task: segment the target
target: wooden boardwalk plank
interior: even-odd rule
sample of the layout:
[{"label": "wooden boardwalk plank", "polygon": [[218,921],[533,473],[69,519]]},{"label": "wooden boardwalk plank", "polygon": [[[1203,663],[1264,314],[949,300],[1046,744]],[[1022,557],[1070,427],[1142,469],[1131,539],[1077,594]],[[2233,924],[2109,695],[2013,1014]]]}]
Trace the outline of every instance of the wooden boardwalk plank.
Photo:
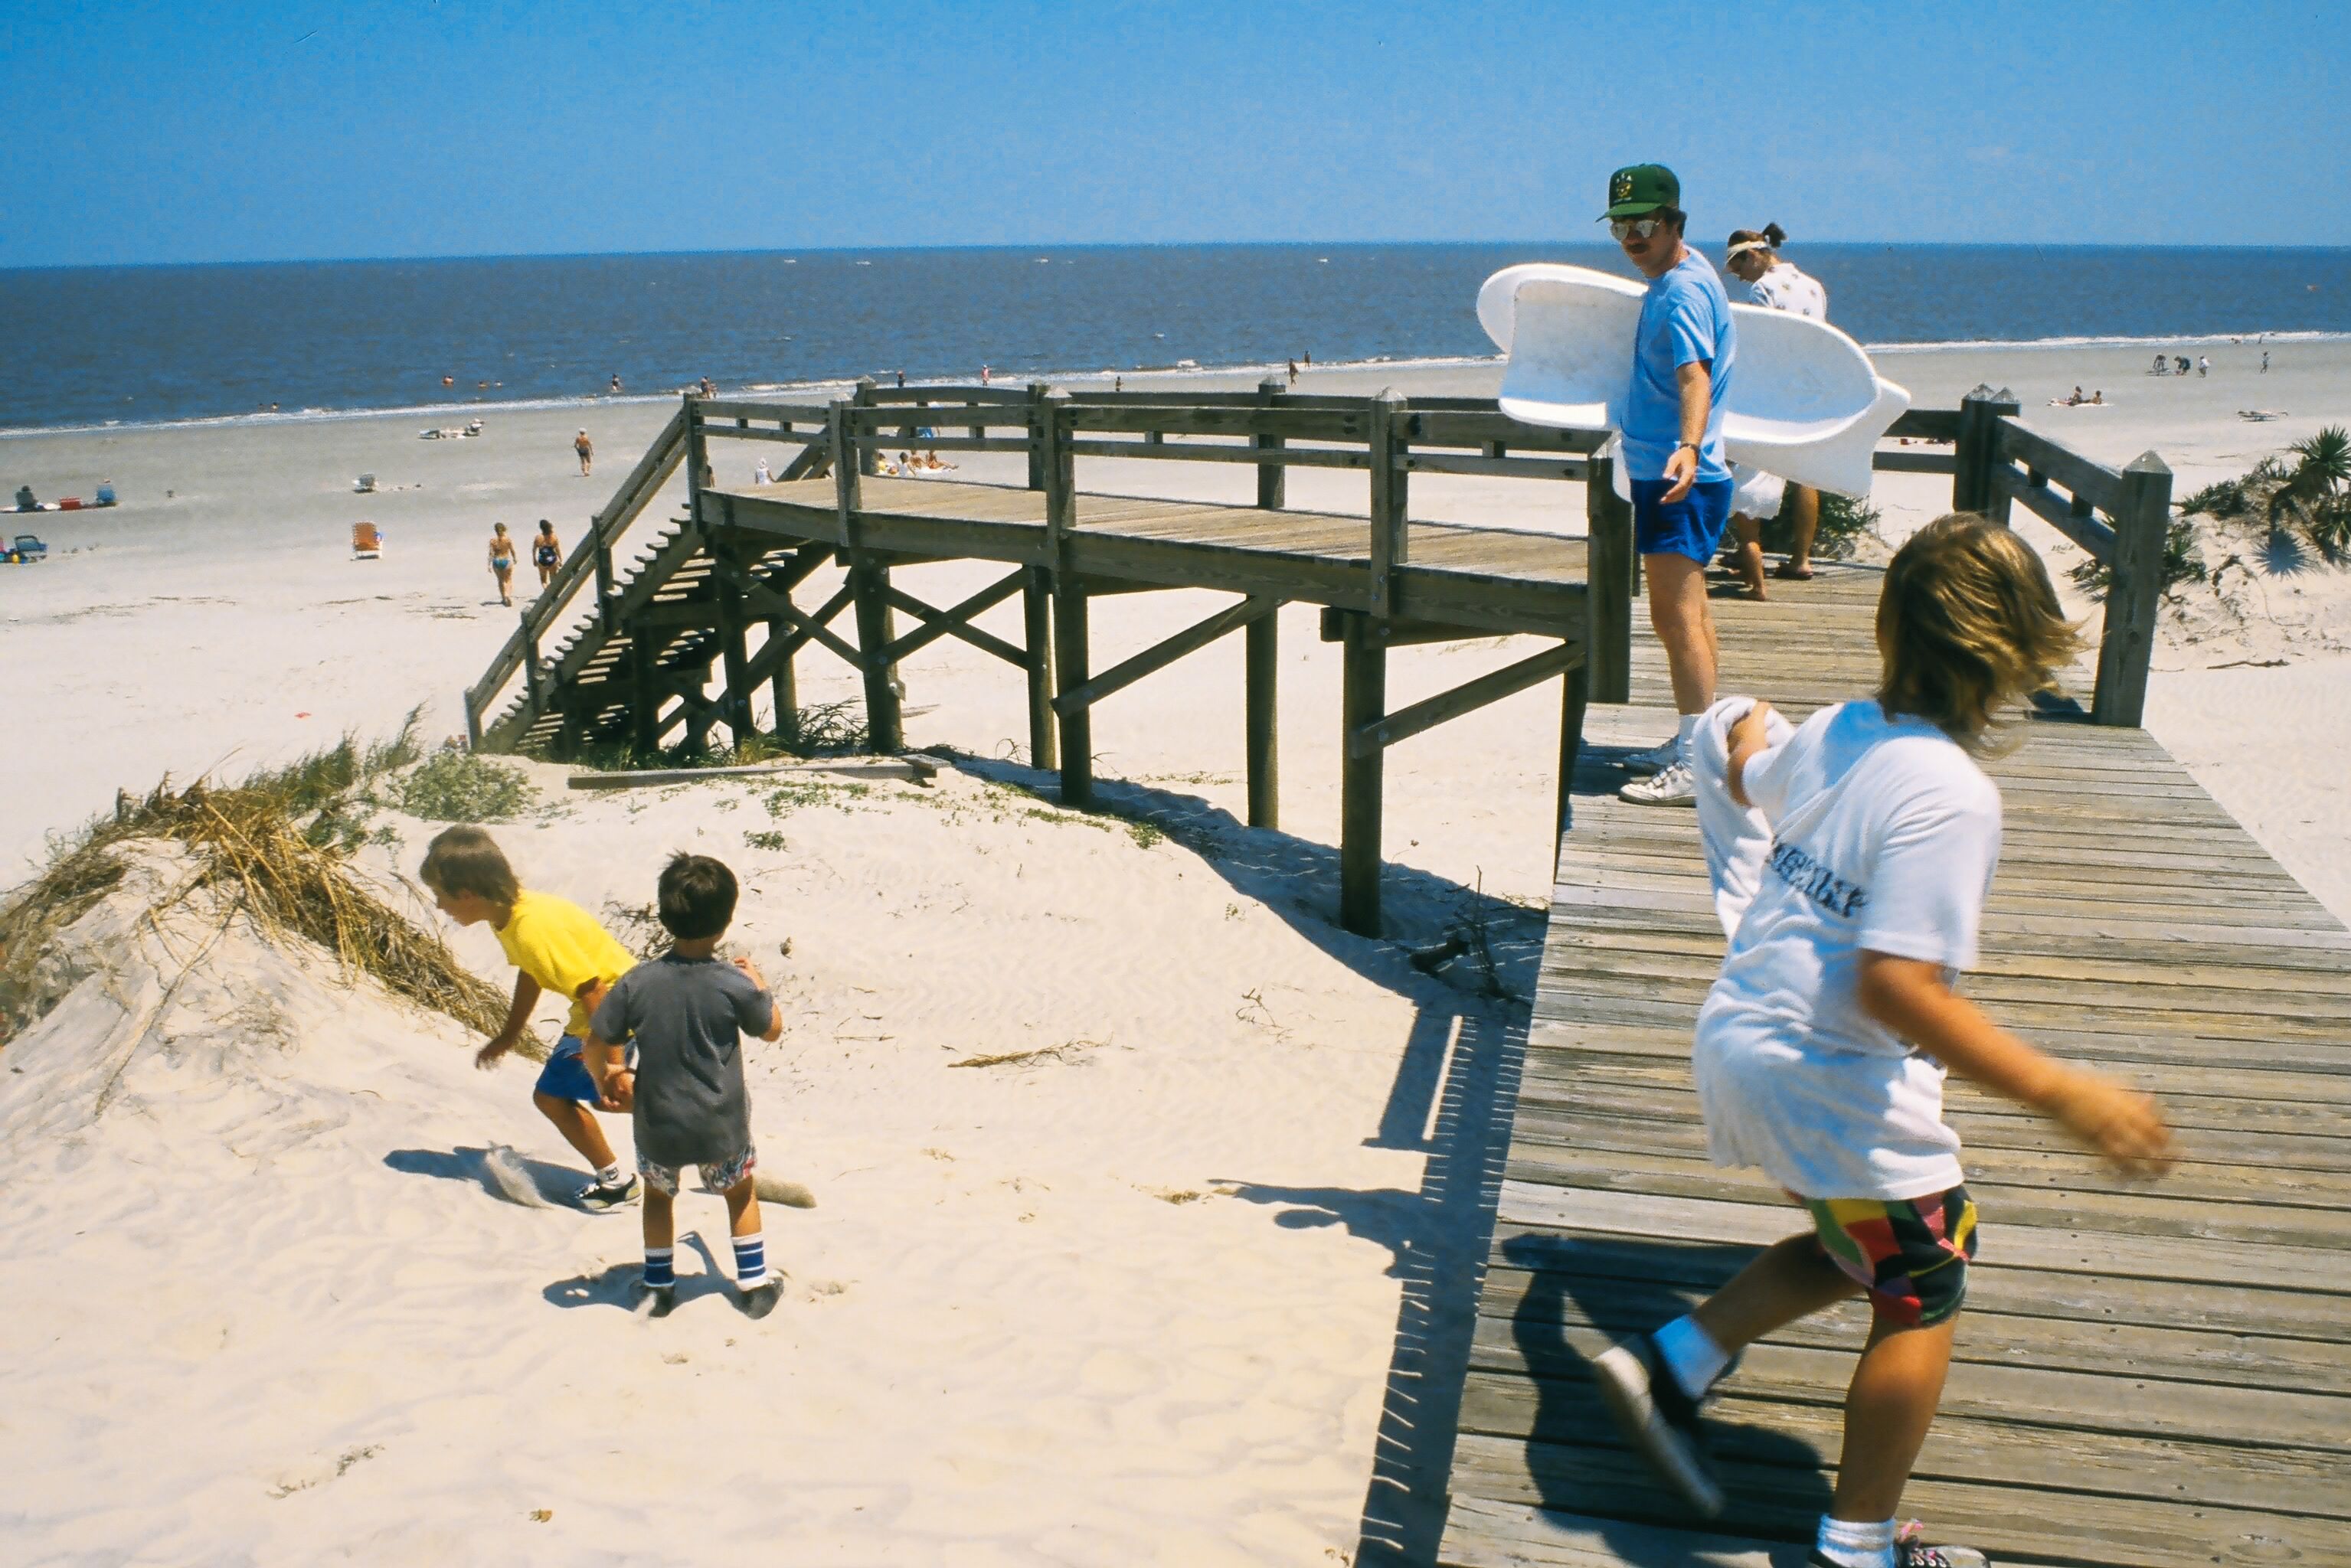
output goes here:
[{"label": "wooden boardwalk plank", "polygon": [[[1969,994],[2059,1055],[2096,1063],[2165,1097],[2184,1160],[2171,1179],[2148,1186],[2116,1176],[2047,1124],[1954,1081],[1949,1099],[1986,1228],[1947,1399],[1904,1509],[2008,1562],[2112,1565],[2351,1560],[2351,936],[2143,732],[2033,722],[2018,750],[1987,764],[2004,791],[2004,851]],[[1586,1359],[1618,1335],[1661,1322],[1727,1279],[1756,1247],[1802,1228],[1802,1215],[1754,1176],[1711,1166],[1688,1069],[1689,1035],[1723,951],[1690,816],[1617,803],[1615,758],[1671,731],[1661,659],[1637,636],[1633,707],[1593,710],[1525,1049],[1459,1420],[1440,1563],[1458,1567],[1796,1563],[1834,1472],[1844,1385],[1866,1318],[1856,1308],[1796,1324],[1752,1348],[1720,1404],[1719,1458],[1733,1507],[1716,1530],[1697,1530],[1614,1435],[1589,1385]],[[1865,693],[1873,680],[1870,574],[1853,570],[1821,596],[1782,591],[1766,606],[1717,599],[1726,692],[1753,688],[1791,712]]]}]

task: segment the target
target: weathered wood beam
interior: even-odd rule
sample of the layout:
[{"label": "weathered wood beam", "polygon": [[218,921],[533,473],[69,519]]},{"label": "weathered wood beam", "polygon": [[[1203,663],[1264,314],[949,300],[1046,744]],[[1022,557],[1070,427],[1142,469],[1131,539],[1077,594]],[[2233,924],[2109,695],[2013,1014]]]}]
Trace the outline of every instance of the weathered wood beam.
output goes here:
[{"label": "weathered wood beam", "polygon": [[1614,459],[1597,456],[1590,461],[1586,482],[1587,545],[1586,646],[1591,667],[1590,683],[1593,699],[1607,703],[1629,702],[1634,577],[1636,561],[1633,517],[1629,504],[1614,494]]},{"label": "weathered wood beam", "polygon": [[2156,631],[2170,517],[2171,469],[2152,451],[2142,454],[2122,471],[2115,514],[2116,521],[2092,715],[2095,723],[2135,727],[2141,725]]},{"label": "weathered wood beam", "polygon": [[[1063,694],[1081,687],[1087,681],[1089,656],[1086,586],[1083,579],[1056,572],[1053,582],[1053,641],[1058,687]],[[1060,731],[1061,797],[1063,805],[1080,809],[1092,803],[1093,794],[1090,706],[1081,703],[1063,710],[1057,696],[1053,706]]]},{"label": "weathered wood beam", "polygon": [[1247,769],[1248,821],[1250,827],[1271,830],[1279,828],[1278,709],[1279,635],[1280,617],[1278,612],[1251,621],[1247,625],[1245,654],[1245,727]]},{"label": "weathered wood beam", "polygon": [[1051,623],[1053,595],[1053,575],[1043,567],[1024,567],[1023,608],[1028,659],[1025,666],[1029,732],[1030,767],[1042,770],[1059,768],[1058,737],[1052,707],[1054,664]]},{"label": "weathered wood beam", "polygon": [[1565,641],[1556,646],[1382,716],[1374,724],[1350,729],[1347,738],[1349,757],[1357,757],[1389,747],[1583,664],[1584,652],[1580,644]]},{"label": "weathered wood beam", "polygon": [[[1380,878],[1384,748],[1374,746],[1360,755],[1350,745],[1343,746],[1340,866],[1340,924],[1356,935],[1377,936],[1381,930]],[[1349,614],[1343,654],[1343,739],[1376,726],[1384,716],[1386,645],[1377,635],[1377,624],[1369,615]]]},{"label": "weathered wood beam", "polygon": [[886,661],[893,664],[945,635],[952,635],[1011,664],[1025,666],[1029,661],[1028,652],[968,623],[971,619],[1022,590],[1028,569],[1021,568],[944,612],[893,587],[886,592],[890,604],[921,619],[923,625],[893,642],[883,653]]},{"label": "weathered wood beam", "polygon": [[1276,612],[1279,601],[1252,596],[1211,616],[1117,664],[1111,669],[1074,688],[1066,687],[1053,699],[1055,711],[1065,716],[1090,706],[1242,626]]}]

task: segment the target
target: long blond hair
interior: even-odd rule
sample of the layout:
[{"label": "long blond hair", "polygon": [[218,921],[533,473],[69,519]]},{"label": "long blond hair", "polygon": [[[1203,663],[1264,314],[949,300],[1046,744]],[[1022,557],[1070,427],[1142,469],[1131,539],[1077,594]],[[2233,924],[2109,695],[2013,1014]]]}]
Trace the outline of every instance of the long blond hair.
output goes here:
[{"label": "long blond hair", "polygon": [[2008,528],[1977,513],[1945,515],[1913,536],[1897,551],[1884,580],[1875,628],[1885,670],[1877,699],[1889,716],[1909,715],[1930,721],[1972,752],[1993,751],[2001,710],[2057,685],[2057,674],[2085,646],[2080,626],[2067,620],[2044,566],[2036,552]]}]

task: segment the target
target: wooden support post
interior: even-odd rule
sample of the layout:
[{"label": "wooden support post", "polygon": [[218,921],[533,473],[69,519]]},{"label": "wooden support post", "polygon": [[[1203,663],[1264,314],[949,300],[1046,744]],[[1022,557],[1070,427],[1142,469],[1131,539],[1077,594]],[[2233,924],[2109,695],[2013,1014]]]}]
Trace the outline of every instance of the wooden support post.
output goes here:
[{"label": "wooden support post", "polygon": [[683,398],[687,448],[685,455],[689,525],[698,528],[701,525],[700,499],[707,460],[706,438],[697,407],[698,398],[688,392]]},{"label": "wooden support post", "polygon": [[481,710],[474,688],[468,687],[465,692],[464,701],[469,750],[479,750],[482,740]]},{"label": "wooden support post", "polygon": [[[855,450],[856,465],[861,476],[872,476],[878,473],[878,454],[872,446],[857,446]],[[857,382],[852,397],[852,404],[859,408],[873,407],[876,382],[870,377],[862,377]],[[854,434],[866,434],[861,424],[855,428]]]},{"label": "wooden support post", "polygon": [[[1572,822],[1573,785],[1583,743],[1583,734],[1593,683],[1589,659],[1565,673],[1552,849],[1555,857],[1560,849],[1559,839],[1568,831]],[[1554,861],[1554,880],[1558,869]]]},{"label": "wooden support post", "polygon": [[[723,683],[720,706],[735,745],[739,748],[755,735],[751,686],[747,675],[748,658],[743,593],[729,572],[723,570],[713,572],[717,593],[721,666]],[[736,545],[714,541],[709,547],[715,559],[739,567],[740,559]]]},{"label": "wooden support post", "polygon": [[[836,402],[831,405],[829,434],[836,479],[837,521],[850,556],[848,583],[854,603],[870,745],[875,752],[892,752],[904,748],[900,692],[893,669],[881,656],[893,639],[893,614],[887,600],[888,572],[863,547],[861,517],[862,466],[852,436],[854,426],[850,405]],[[870,396],[872,385],[870,379],[861,382],[860,393]]]},{"label": "wooden support post", "polygon": [[2172,472],[2159,456],[2147,451],[2121,471],[2121,490],[2114,514],[2114,539],[2092,716],[2096,724],[2135,727],[2141,725],[2162,585],[2165,549],[2169,528]]},{"label": "wooden support post", "polygon": [[1058,768],[1060,753],[1052,705],[1055,666],[1052,636],[1053,573],[1047,568],[1029,567],[1023,587],[1024,642],[1029,659],[1025,666],[1029,711],[1030,764],[1035,769],[1049,770]]},{"label": "wooden support post", "polygon": [[1383,626],[1369,616],[1349,614],[1343,643],[1340,925],[1354,934],[1376,937],[1381,933],[1380,879],[1384,747],[1374,746],[1358,752],[1352,743],[1356,735],[1375,727],[1384,716],[1385,643]]},{"label": "wooden support post", "polygon": [[1050,391],[1045,383],[1031,382],[1027,384],[1029,424],[1029,445],[1027,487],[1034,492],[1048,488],[1045,475],[1047,436],[1040,411]]},{"label": "wooden support post", "polygon": [[1403,417],[1404,396],[1392,387],[1384,389],[1372,402],[1369,420],[1371,614],[1383,620],[1398,612],[1391,577],[1395,570],[1405,564],[1409,554],[1406,524],[1407,483],[1400,461],[1405,448],[1400,427]]},{"label": "wooden support post", "polygon": [[603,534],[601,517],[591,517],[591,530],[595,542],[595,566],[597,587],[597,617],[601,634],[608,638],[613,634],[612,602],[615,591],[615,582],[610,541]]},{"label": "wooden support post", "polygon": [[1278,711],[1279,607],[1275,611],[1249,622],[1246,629],[1245,718],[1247,762],[1248,822],[1252,828],[1279,829]]},{"label": "wooden support post", "polygon": [[659,692],[656,685],[658,643],[646,627],[640,625],[630,632],[630,695],[632,747],[638,761],[649,760],[659,749]]},{"label": "wooden support post", "polygon": [[1614,493],[1614,459],[1596,455],[1589,461],[1586,483],[1587,538],[1587,621],[1585,636],[1588,684],[1592,699],[1608,703],[1629,702],[1634,575],[1636,564],[1631,507]]},{"label": "wooden support post", "polygon": [[[1257,469],[1257,507],[1261,509],[1283,509],[1286,502],[1286,467],[1278,464],[1260,464]],[[1286,388],[1281,379],[1269,378],[1260,382],[1258,390],[1258,402],[1260,407],[1270,408]],[[1261,434],[1255,437],[1254,444],[1259,451],[1280,451],[1286,445],[1285,438],[1279,435]]]},{"label": "wooden support post", "polygon": [[1963,396],[1955,450],[1952,502],[1953,511],[1982,513],[2006,524],[2009,517],[2009,499],[1992,485],[1992,473],[2001,462],[1999,418],[2020,412],[2013,393],[2004,389],[1997,392],[1981,383]]},{"label": "wooden support post", "polygon": [[[1071,692],[1087,683],[1089,670],[1089,652],[1087,595],[1084,582],[1072,573],[1057,572],[1053,580],[1055,677],[1058,695]],[[1077,810],[1091,806],[1093,798],[1090,707],[1079,706],[1059,714],[1061,804]]]},{"label": "wooden support post", "polygon": [[540,653],[537,629],[533,626],[530,608],[526,608],[521,614],[521,625],[524,643],[523,654],[527,690],[533,710],[543,710],[545,699],[545,676],[541,667]]}]

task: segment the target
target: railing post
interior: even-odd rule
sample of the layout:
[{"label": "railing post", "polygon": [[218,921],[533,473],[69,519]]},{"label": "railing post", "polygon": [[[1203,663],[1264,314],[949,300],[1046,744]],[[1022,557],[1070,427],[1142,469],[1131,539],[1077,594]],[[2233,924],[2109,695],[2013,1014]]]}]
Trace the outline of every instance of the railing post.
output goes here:
[{"label": "railing post", "polygon": [[[878,472],[878,452],[873,446],[861,445],[856,448],[856,462],[861,476],[873,476]],[[871,377],[862,377],[856,384],[852,398],[853,404],[861,409],[873,406],[876,384]],[[860,428],[857,434],[868,434]]]},{"label": "railing post", "polygon": [[1371,403],[1369,423],[1370,492],[1370,613],[1378,620],[1396,614],[1392,574],[1408,559],[1408,542],[1405,521],[1407,500],[1406,476],[1399,463],[1405,397],[1393,387],[1384,389]]},{"label": "railing post", "polygon": [[[900,695],[893,668],[878,657],[893,639],[887,570],[864,549],[861,517],[863,465],[852,435],[857,427],[851,410],[862,405],[852,402],[830,404],[829,433],[836,480],[837,523],[850,560],[849,581],[854,602],[860,658],[871,747],[879,754],[903,749]],[[861,382],[860,394],[871,393],[871,379]]]},{"label": "railing post", "polygon": [[590,518],[595,544],[595,566],[597,587],[598,621],[602,635],[609,638],[613,633],[612,603],[616,588],[610,539],[602,532],[601,517]]},{"label": "railing post", "polygon": [[1054,574],[1047,566],[1029,566],[1023,586],[1024,644],[1029,660],[1025,667],[1029,715],[1030,767],[1042,772],[1059,768],[1058,731],[1050,700],[1054,693],[1055,664],[1051,625]]},{"label": "railing post", "polygon": [[1047,488],[1045,465],[1047,460],[1045,429],[1041,419],[1040,407],[1050,390],[1044,383],[1030,382],[1027,385],[1029,445],[1027,487],[1035,492]]},{"label": "railing post", "polygon": [[[1267,510],[1282,509],[1286,503],[1286,467],[1280,464],[1260,463],[1257,468],[1257,507]],[[1258,389],[1258,402],[1260,408],[1270,409],[1285,389],[1285,382],[1280,379],[1270,378],[1260,381]],[[1261,452],[1280,451],[1286,445],[1285,438],[1274,434],[1259,434],[1253,444]]]},{"label": "railing post", "polygon": [[482,740],[481,714],[479,700],[474,688],[469,685],[464,693],[464,706],[469,750],[479,750]]},{"label": "railing post", "polygon": [[2120,494],[2113,516],[2115,534],[2092,714],[2096,724],[2135,727],[2141,725],[2162,587],[2166,549],[2170,521],[2171,469],[2151,450],[2141,455],[2122,471]]},{"label": "railing post", "polygon": [[541,668],[538,631],[532,622],[531,611],[526,608],[521,616],[526,687],[534,714],[543,710],[545,677]]},{"label": "railing post", "polygon": [[706,465],[706,439],[696,405],[698,401],[695,393],[685,393],[683,398],[685,424],[686,444],[685,465],[687,472],[688,516],[694,527],[700,528],[700,502],[704,472]]},{"label": "railing post", "polygon": [[1586,485],[1587,539],[1587,584],[1586,665],[1590,700],[1614,704],[1628,702],[1631,653],[1633,578],[1635,563],[1633,517],[1630,507],[1614,492],[1614,459],[1595,454],[1588,459]]},{"label": "railing post", "polygon": [[1996,392],[1980,382],[1961,400],[1959,429],[1955,445],[1952,511],[1977,512],[2006,524],[2010,510],[2007,497],[1995,491],[1991,477],[2000,462],[2000,418],[2018,413],[2020,406],[2012,392],[2004,388]]}]

